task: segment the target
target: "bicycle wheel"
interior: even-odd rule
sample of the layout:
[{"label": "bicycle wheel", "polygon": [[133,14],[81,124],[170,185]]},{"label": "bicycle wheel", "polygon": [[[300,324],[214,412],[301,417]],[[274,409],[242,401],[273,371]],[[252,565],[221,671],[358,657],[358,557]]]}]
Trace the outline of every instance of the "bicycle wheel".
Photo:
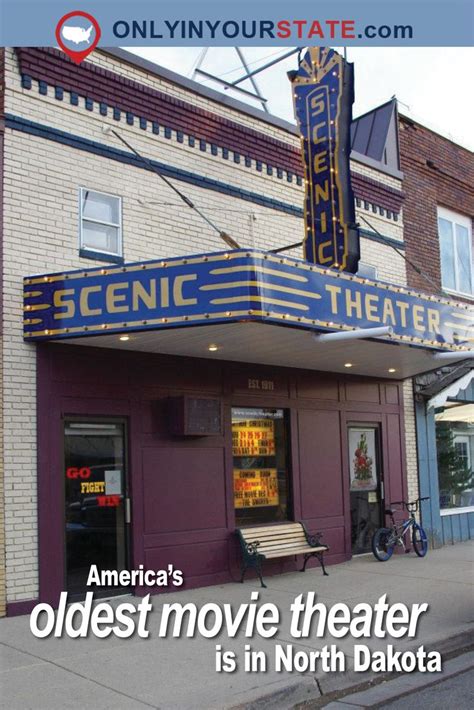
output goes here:
[{"label": "bicycle wheel", "polygon": [[394,548],[393,544],[388,544],[390,539],[392,536],[392,530],[385,528],[379,528],[374,534],[372,541],[372,551],[377,560],[381,561],[385,561],[389,560],[393,553]]},{"label": "bicycle wheel", "polygon": [[412,537],[412,541],[415,552],[419,557],[424,557],[428,550],[428,542],[426,534],[423,528],[416,523],[413,527]]}]

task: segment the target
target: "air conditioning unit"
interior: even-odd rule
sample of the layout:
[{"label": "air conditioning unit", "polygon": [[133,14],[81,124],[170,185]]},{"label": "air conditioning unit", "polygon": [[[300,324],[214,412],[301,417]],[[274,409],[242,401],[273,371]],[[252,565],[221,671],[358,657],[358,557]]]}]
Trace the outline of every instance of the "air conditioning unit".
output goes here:
[{"label": "air conditioning unit", "polygon": [[222,404],[220,398],[208,398],[184,395],[169,398],[169,429],[171,434],[179,436],[204,436],[221,435],[223,432],[222,415]]}]

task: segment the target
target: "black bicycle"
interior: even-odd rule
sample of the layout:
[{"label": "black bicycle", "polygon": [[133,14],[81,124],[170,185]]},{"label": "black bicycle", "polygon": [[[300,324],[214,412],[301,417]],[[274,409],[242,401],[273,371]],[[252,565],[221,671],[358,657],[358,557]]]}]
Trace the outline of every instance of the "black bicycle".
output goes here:
[{"label": "black bicycle", "polygon": [[416,554],[420,557],[424,557],[428,550],[428,543],[427,536],[424,530],[417,522],[415,518],[415,514],[419,509],[419,505],[421,501],[429,500],[429,497],[423,497],[411,502],[401,501],[394,502],[389,505],[400,505],[405,508],[410,516],[397,525],[394,518],[395,513],[399,511],[391,508],[385,510],[385,514],[391,517],[392,524],[390,528],[383,527],[378,529],[375,533],[372,539],[372,551],[377,560],[382,561],[386,561],[390,559],[393,553],[395,546],[400,546],[404,548],[405,552],[409,552],[410,548],[406,546],[405,541],[406,536],[409,530],[412,529],[412,543]]}]

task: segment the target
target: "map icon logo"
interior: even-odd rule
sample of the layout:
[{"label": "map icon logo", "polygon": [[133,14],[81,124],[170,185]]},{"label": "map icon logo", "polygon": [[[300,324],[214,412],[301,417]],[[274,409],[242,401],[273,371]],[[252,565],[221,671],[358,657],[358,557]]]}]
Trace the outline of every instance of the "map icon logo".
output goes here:
[{"label": "map icon logo", "polygon": [[98,43],[101,35],[101,31],[97,20],[90,14],[80,11],[73,11],[63,16],[57,24],[55,32],[56,40],[60,48],[77,64],[81,62],[94,50]]}]

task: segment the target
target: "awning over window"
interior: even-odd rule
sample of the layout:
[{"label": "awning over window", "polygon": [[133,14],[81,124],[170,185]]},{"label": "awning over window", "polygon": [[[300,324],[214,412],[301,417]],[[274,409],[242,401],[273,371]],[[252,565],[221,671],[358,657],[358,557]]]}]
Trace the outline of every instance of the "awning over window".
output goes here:
[{"label": "awning over window", "polygon": [[451,383],[451,384],[429,400],[428,399],[427,408],[439,408],[445,405],[448,400],[454,398],[463,390],[467,388],[474,378],[474,368],[457,380]]}]

